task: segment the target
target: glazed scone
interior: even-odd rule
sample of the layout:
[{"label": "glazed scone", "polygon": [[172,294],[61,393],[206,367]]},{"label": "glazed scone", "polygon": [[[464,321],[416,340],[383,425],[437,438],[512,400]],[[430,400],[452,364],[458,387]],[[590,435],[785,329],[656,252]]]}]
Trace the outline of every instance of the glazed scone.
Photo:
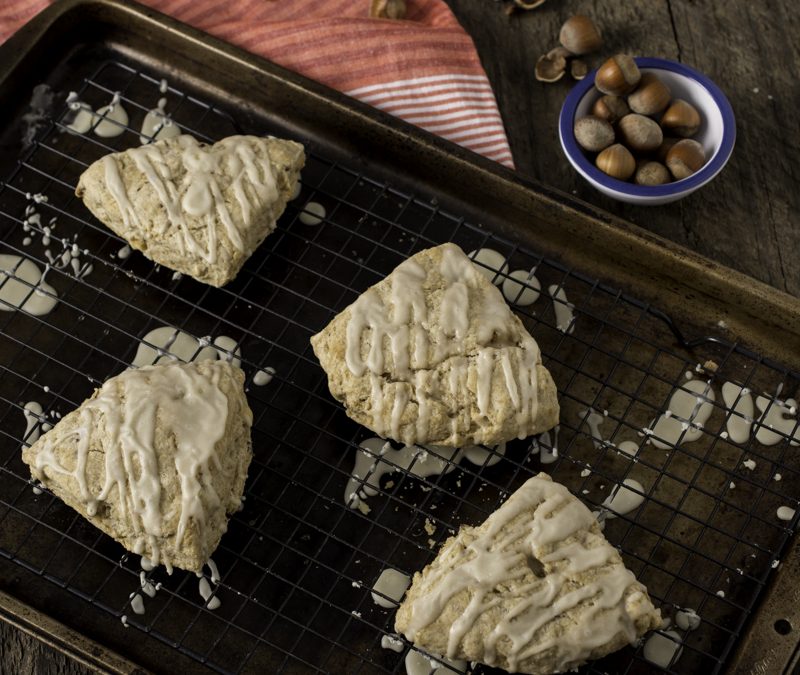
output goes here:
[{"label": "glazed scone", "polygon": [[268,137],[231,136],[209,146],[188,135],[182,135],[102,157],[89,166],[79,179],[76,193],[99,220],[154,262],[213,286],[222,286],[232,280],[253,252],[273,230],[294,190],[305,159],[303,146],[295,142]]},{"label": "glazed scone", "polygon": [[252,452],[250,431],[253,417],[243,391],[244,373],[226,361],[204,361],[186,364],[175,363],[130,369],[106,381],[89,399],[23,452],[23,460],[29,465],[33,477],[95,525],[132,552],[150,559],[153,563],[200,572],[227,529],[227,516],[239,509]]},{"label": "glazed scone", "polygon": [[396,615],[395,629],[420,648],[434,654],[484,663],[514,672],[542,675],[569,671],[633,642],[649,630],[662,627],[661,614],[653,605],[645,588],[625,566],[617,550],[605,540],[592,513],[564,487],[542,472],[525,483],[479,527],[462,527],[457,535],[447,540],[434,561],[415,577]]},{"label": "glazed scone", "polygon": [[313,349],[328,377],[329,391],[345,406],[348,416],[380,435],[408,445],[425,444],[453,447],[477,444],[493,445],[543,432],[557,424],[559,412],[555,384],[542,362],[538,345],[505,302],[500,292],[477,268],[457,245],[447,244],[421,251],[399,265],[389,276],[365,292],[311,339]]}]

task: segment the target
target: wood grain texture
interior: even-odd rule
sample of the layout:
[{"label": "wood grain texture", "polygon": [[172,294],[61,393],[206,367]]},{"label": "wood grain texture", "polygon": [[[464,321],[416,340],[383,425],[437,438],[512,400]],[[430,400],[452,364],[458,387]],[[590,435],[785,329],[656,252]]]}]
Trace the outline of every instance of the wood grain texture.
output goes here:
[{"label": "wood grain texture", "polygon": [[84,666],[7,623],[0,621],[0,673],[6,673],[16,675],[85,675],[94,672]]},{"label": "wood grain texture", "polygon": [[[800,295],[800,256],[796,255],[800,225],[800,79],[796,74],[800,68],[800,3],[790,0],[757,3],[746,0],[644,0],[637,2],[618,0],[551,0],[536,10],[507,16],[501,3],[488,0],[447,0],[473,39],[495,91],[518,168],[522,174],[575,195],[650,230],[795,295]],[[569,15],[580,12],[592,16],[601,28],[606,41],[605,56],[619,51],[679,60],[709,75],[727,95],[737,116],[737,146],[727,168],[710,184],[677,204],[647,208],[617,203],[592,189],[572,169],[561,152],[557,132],[557,115],[571,84],[567,78],[551,86],[537,82],[532,75],[536,58],[556,44],[559,26]],[[87,675],[89,670],[0,621],[0,673]],[[597,66],[603,57],[596,55],[590,62]]]},{"label": "wood grain texture", "polygon": [[[474,40],[497,97],[518,170],[527,176],[560,189],[794,295],[800,295],[800,259],[796,254],[800,217],[800,128],[796,112],[800,106],[800,81],[795,74],[800,63],[800,4],[786,0],[758,4],[744,0],[645,0],[638,2],[576,0],[568,1],[550,0],[536,10],[506,16],[503,3],[483,0],[447,0]],[[537,57],[557,44],[560,24],[573,13],[584,13],[594,18],[606,38],[603,52],[589,59],[594,66],[617,51],[679,60],[710,76],[728,96],[737,118],[737,144],[730,162],[713,182],[676,204],[655,207],[620,204],[594,190],[570,167],[558,143],[557,122],[560,107],[573,82],[567,77],[555,84],[537,83],[532,74]]]}]

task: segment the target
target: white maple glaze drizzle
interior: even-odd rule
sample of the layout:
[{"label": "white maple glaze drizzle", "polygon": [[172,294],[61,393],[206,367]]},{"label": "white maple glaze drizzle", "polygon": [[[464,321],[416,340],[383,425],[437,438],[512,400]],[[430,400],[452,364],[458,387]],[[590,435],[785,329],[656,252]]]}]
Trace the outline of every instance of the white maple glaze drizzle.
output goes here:
[{"label": "white maple glaze drizzle", "polygon": [[298,217],[301,223],[311,226],[320,224],[327,215],[325,207],[320,203],[311,201],[307,203],[301,212]]},{"label": "white maple glaze drizzle", "polygon": [[[406,675],[453,675],[458,672],[464,672],[467,666],[466,661],[451,659],[439,656],[427,655],[421,652],[414,650],[409,650],[404,662],[406,671]],[[393,646],[388,647],[402,652],[403,643],[399,640],[395,641],[400,644],[400,649],[397,649]]]},{"label": "white maple glaze drizzle", "polygon": [[[368,289],[350,306],[346,334],[345,361],[349,371],[359,378],[369,371],[372,383],[371,428],[382,436],[389,436],[408,445],[426,441],[431,400],[437,387],[446,387],[459,413],[452,416],[450,442],[456,443],[461,429],[470,425],[469,412],[473,397],[466,383],[474,380],[474,396],[477,400],[479,428],[471,435],[480,443],[483,439],[481,424],[486,422],[493,404],[491,393],[496,385],[504,386],[516,415],[520,438],[526,437],[530,420],[535,419],[538,408],[536,364],[539,360],[539,349],[532,337],[524,333],[513,346],[494,347],[495,342],[508,338],[509,310],[500,293],[494,287],[484,288],[479,282],[478,269],[457,246],[449,244],[442,247],[442,258],[438,271],[443,281],[438,318],[431,316],[426,301],[427,271],[413,258],[402,262],[390,276],[391,283],[386,306],[375,288]],[[470,308],[474,316],[476,351],[469,360],[465,354],[464,338],[468,329]],[[447,360],[451,370],[442,383],[429,381],[430,372]],[[416,424],[401,426],[403,412],[410,403],[417,407]],[[379,376],[390,373],[394,383],[381,392]],[[390,410],[390,425],[385,424],[385,410]]]},{"label": "white maple glaze drizzle", "polygon": [[[580,531],[589,530],[595,521],[593,514],[563,486],[543,478],[535,477],[530,479],[497,511],[490,516],[472,541],[460,552],[457,538],[446,545],[438,556],[449,563],[429,572],[425,584],[426,592],[414,599],[405,635],[410,640],[439,617],[450,599],[466,590],[472,599],[449,629],[447,656],[454,657],[461,640],[487,610],[491,610],[498,602],[492,592],[526,573],[526,558],[532,555],[542,563],[546,575],[512,596],[517,603],[501,615],[495,627],[483,636],[483,663],[495,666],[497,641],[505,641],[509,671],[515,672],[519,663],[546,650],[553,650],[558,658],[556,673],[567,664],[582,660],[593,648],[609,643],[620,631],[630,643],[637,637],[634,621],[637,604],[643,599],[640,591],[634,589],[626,598],[626,593],[635,581],[635,576],[620,563],[606,566],[610,562],[619,560],[616,550],[599,535],[587,534],[593,541],[585,546],[570,537]],[[578,625],[562,623],[563,632],[550,635],[541,630],[557,617],[590,600],[591,604]],[[598,572],[581,585],[574,588],[570,578],[593,569]],[[533,512],[532,519],[519,516]]]},{"label": "white maple glaze drizzle", "polygon": [[199,339],[181,330],[168,326],[161,326],[150,331],[142,338],[132,363],[134,367],[156,364],[172,360],[178,360],[186,362],[193,361],[215,360],[219,359],[232,361],[234,365],[239,366],[241,350],[238,345],[233,339],[226,336],[220,336],[212,342],[206,338]]},{"label": "white maple glaze drizzle", "polygon": [[399,469],[408,470],[413,476],[426,477],[450,472],[455,468],[456,456],[460,450],[453,448],[443,448],[439,447],[428,449],[423,447],[409,446],[396,450],[392,448],[390,443],[379,438],[370,438],[362,442],[357,453],[354,467],[345,489],[344,500],[351,508],[356,508],[367,497],[375,496],[378,492],[380,480],[383,476]]},{"label": "white maple glaze drizzle", "polygon": [[685,443],[698,440],[702,435],[702,427],[708,420],[712,412],[715,395],[710,383],[698,379],[694,379],[686,382],[673,393],[669,402],[667,413],[661,414],[648,431],[652,444],[661,449],[670,449],[679,443]]},{"label": "white maple glaze drizzle", "polygon": [[723,400],[727,408],[726,431],[727,429],[729,439],[736,443],[744,443],[749,439],[754,416],[754,406],[753,399],[748,389],[739,386],[731,382],[725,381],[721,388]]},{"label": "white maple glaze drizzle", "polygon": [[129,122],[128,114],[120,102],[120,97],[119,92],[115,93],[111,103],[98,109],[94,116],[95,119],[101,119],[93,131],[97,136],[106,138],[118,136],[123,133]]},{"label": "white maple glaze drizzle", "polygon": [[793,518],[795,514],[795,510],[790,507],[786,506],[782,506],[777,509],[776,514],[779,519],[785,521],[789,521]]},{"label": "white maple glaze drizzle", "polygon": [[601,506],[608,510],[604,519],[610,519],[630,513],[639,507],[645,499],[643,485],[634,479],[626,478],[621,485],[617,485]]},{"label": "white maple glaze drizzle", "polygon": [[142,596],[136,592],[131,598],[131,607],[136,615],[143,615],[145,612],[144,602]]},{"label": "white maple glaze drizzle", "polygon": [[628,440],[620,442],[616,447],[620,452],[631,457],[636,457],[640,449],[638,444],[632,441],[626,441]]},{"label": "white maple glaze drizzle", "polygon": [[26,422],[26,429],[23,438],[23,443],[29,446],[36,442],[42,432],[47,432],[51,427],[50,423],[44,421],[43,407],[36,401],[32,401],[25,404],[23,408],[23,412]]},{"label": "white maple glaze drizzle", "polygon": [[210,610],[214,610],[221,606],[221,602],[218,597],[214,595],[208,580],[204,576],[200,575],[198,580],[199,592],[200,595],[206,604],[206,607]]},{"label": "white maple glaze drizzle", "polygon": [[507,301],[521,307],[532,305],[537,301],[540,295],[541,287],[540,283],[537,278],[533,275],[533,270],[529,271],[523,270],[516,270],[511,272],[502,284],[502,291]]},{"label": "white maple glaze drizzle", "polygon": [[489,280],[498,285],[503,283],[509,266],[504,256],[499,252],[490,248],[482,248],[469,252],[468,257],[476,263],[476,269]]},{"label": "white maple glaze drizzle", "polygon": [[580,421],[588,426],[594,447],[598,449],[602,447],[605,442],[602,435],[601,426],[605,419],[605,417],[591,408],[578,413]]},{"label": "white maple glaze drizzle", "polygon": [[383,439],[375,437],[362,441],[356,455],[356,460],[344,493],[344,502],[354,509],[359,508],[368,498],[378,494],[381,478],[397,470],[406,470],[412,475],[423,478],[451,472],[462,457],[479,466],[491,466],[500,460],[505,453],[505,444],[497,445],[492,452],[478,446],[472,446],[462,449],[433,446],[407,446],[400,449],[392,448],[391,443]]},{"label": "white maple glaze drizzle", "polygon": [[555,285],[548,286],[548,292],[553,300],[553,304],[556,321],[556,326],[558,330],[564,333],[571,334],[574,330],[575,319],[574,314],[574,305],[568,301],[566,293],[563,287]]},{"label": "white maple glaze drizzle", "polygon": [[[252,225],[256,209],[277,199],[278,191],[275,174],[269,162],[257,157],[250,138],[243,136],[231,136],[211,146],[203,146],[190,135],[181,135],[172,141],[171,147],[178,147],[185,172],[177,185],[168,167],[163,152],[163,141],[128,150],[125,154],[145,176],[168,216],[165,227],[176,228],[179,232],[177,242],[182,254],[194,254],[212,265],[217,260],[217,222],[221,223],[228,239],[237,250],[244,252],[246,248],[242,235],[225,202],[218,179],[219,175],[224,173],[232,177],[232,189],[241,212],[240,220],[245,231]],[[116,203],[126,227],[139,226],[138,216],[129,198],[114,154],[103,157],[106,185]],[[205,221],[206,240],[204,245],[193,233],[194,228],[187,223],[187,215]]]},{"label": "white maple glaze drizzle", "polygon": [[680,642],[680,635],[674,631],[670,630],[665,632],[665,634],[653,633],[646,641],[643,648],[643,655],[646,660],[661,668],[666,668],[677,662],[681,655],[683,648]]},{"label": "white maple glaze drizzle", "polygon": [[398,653],[403,651],[404,647],[403,641],[391,635],[383,635],[381,639],[381,647]]},{"label": "white maple glaze drizzle", "polygon": [[695,630],[700,626],[701,618],[693,608],[682,608],[675,613],[675,624],[682,630]]},{"label": "white maple glaze drizzle", "polygon": [[540,457],[540,462],[545,465],[555,462],[558,458],[558,432],[560,427],[556,425],[552,439],[550,432],[544,432],[539,435],[538,439],[534,439],[533,444],[533,451],[538,450]]},{"label": "white maple glaze drizzle", "polygon": [[171,138],[181,134],[181,128],[165,113],[166,102],[166,98],[161,98],[158,102],[157,107],[148,111],[144,119],[141,127],[139,140],[142,145],[158,140],[166,138]]},{"label": "white maple glaze drizzle", "polygon": [[39,270],[38,266],[29,259],[7,254],[0,254],[0,311],[12,311],[20,309],[34,315],[39,316],[47,314],[54,308],[58,300],[56,290],[44,281],[48,266],[43,273]]},{"label": "white maple glaze drizzle", "polygon": [[789,438],[790,445],[795,446],[800,445],[800,430],[797,426],[797,419],[796,415],[797,403],[794,399],[781,400],[776,397],[757,396],[755,402],[760,414],[755,434],[756,440],[763,445],[771,446]]},{"label": "white maple glaze drizzle", "polygon": [[151,598],[155,597],[157,591],[155,586],[146,578],[146,573],[143,569],[140,573],[140,585],[141,589],[147,596]]},{"label": "white maple glaze drizzle", "polygon": [[[67,474],[78,484],[78,494],[90,516],[95,514],[100,504],[111,499],[117,500],[120,516],[129,524],[136,536],[134,552],[141,554],[149,546],[152,564],[170,563],[162,560],[157,539],[163,535],[162,524],[160,470],[154,444],[157,417],[163,424],[172,425],[176,446],[174,461],[180,484],[180,514],[175,537],[175,548],[179,547],[190,520],[202,531],[206,520],[204,507],[198,495],[204,490],[213,497],[213,490],[201,479],[220,464],[214,447],[224,431],[228,410],[227,398],[219,386],[220,370],[215,369],[209,377],[178,364],[164,366],[149,366],[130,371],[108,381],[79,410],[80,422],[77,428],[62,435],[57,428],[41,441],[45,444],[34,458],[34,468],[43,475]],[[93,436],[103,430],[104,479],[100,492],[94,495],[90,490],[86,472]],[[57,446],[77,441],[74,467],[70,470],[59,462],[56,453]],[[193,420],[189,426],[182,421],[187,419]]]},{"label": "white maple glaze drizzle", "polygon": [[371,596],[374,603],[383,608],[392,608],[398,606],[411,581],[410,577],[397,570],[390,568],[386,568],[381,573],[373,586]]},{"label": "white maple glaze drizzle", "polygon": [[253,377],[253,384],[257,386],[263,386],[269,384],[272,380],[275,374],[275,369],[271,367],[267,367],[256,372]]}]

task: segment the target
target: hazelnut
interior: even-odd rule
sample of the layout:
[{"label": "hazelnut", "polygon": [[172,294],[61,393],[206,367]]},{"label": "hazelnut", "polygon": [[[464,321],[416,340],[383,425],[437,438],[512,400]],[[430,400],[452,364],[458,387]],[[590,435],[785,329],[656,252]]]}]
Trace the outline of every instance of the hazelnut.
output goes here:
[{"label": "hazelnut", "polygon": [[600,152],[609,146],[614,143],[615,137],[614,131],[610,123],[596,117],[589,116],[580,118],[575,122],[574,129],[574,134],[577,142],[584,149],[590,152]]},{"label": "hazelnut", "polygon": [[382,18],[399,20],[404,18],[406,14],[406,4],[404,0],[371,0],[370,9],[370,17],[375,18]]},{"label": "hazelnut", "polygon": [[662,144],[660,145],[655,154],[658,161],[662,163],[666,162],[666,157],[670,149],[681,139],[672,137],[664,137]]},{"label": "hazelnut", "polygon": [[669,151],[666,158],[666,164],[673,176],[677,180],[681,180],[690,176],[700,169],[705,163],[705,154],[702,145],[696,141],[689,139],[682,139],[676,143]]},{"label": "hazelnut", "polygon": [[570,73],[573,79],[579,81],[584,79],[588,73],[589,69],[585,61],[575,58],[570,61]]},{"label": "hazelnut", "polygon": [[641,77],[640,82],[635,91],[628,96],[628,104],[633,112],[645,115],[656,115],[665,109],[669,104],[671,97],[670,89],[653,73],[644,73]]},{"label": "hazelnut", "polygon": [[601,171],[614,178],[621,180],[628,180],[634,172],[636,168],[635,160],[629,150],[622,145],[617,143],[607,148],[600,152],[596,159],[596,165]]},{"label": "hazelnut", "polygon": [[624,99],[618,96],[606,95],[598,99],[594,104],[592,110],[592,114],[613,124],[626,115],[630,113],[630,109]]},{"label": "hazelnut", "polygon": [[642,115],[632,113],[622,118],[617,124],[622,142],[630,149],[636,151],[648,151],[657,149],[663,142],[663,134],[661,129],[655,121]]},{"label": "hazelnut", "polygon": [[641,78],[640,72],[633,58],[625,54],[619,54],[610,58],[599,68],[595,77],[595,85],[602,93],[620,96],[627,94],[636,88]]},{"label": "hazelnut", "polygon": [[547,82],[554,82],[560,80],[566,72],[567,57],[569,56],[569,52],[562,47],[556,47],[540,57],[537,62],[535,68],[535,76],[538,81]]},{"label": "hazelnut", "polygon": [[599,31],[594,23],[588,16],[577,14],[568,19],[562,26],[560,30],[559,39],[560,43],[573,54],[578,55],[583,55],[597,50],[603,45],[603,40]]},{"label": "hazelnut", "polygon": [[664,113],[661,119],[661,125],[664,129],[674,133],[680,136],[687,137],[693,136],[698,130],[701,123],[701,119],[697,110],[690,104],[684,100],[676,98]]},{"label": "hazelnut", "polygon": [[671,181],[671,176],[667,168],[659,162],[653,161],[644,161],[637,167],[634,179],[635,183],[641,185],[652,186],[664,184]]}]

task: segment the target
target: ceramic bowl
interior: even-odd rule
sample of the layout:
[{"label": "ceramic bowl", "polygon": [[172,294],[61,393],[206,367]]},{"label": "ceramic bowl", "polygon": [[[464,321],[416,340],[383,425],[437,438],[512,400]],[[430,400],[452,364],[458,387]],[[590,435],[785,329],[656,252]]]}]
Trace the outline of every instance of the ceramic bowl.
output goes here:
[{"label": "ceramic bowl", "polygon": [[670,88],[673,98],[683,98],[696,107],[702,118],[702,125],[694,138],[704,147],[707,162],[698,172],[682,180],[658,186],[643,186],[615,179],[600,171],[594,164],[594,155],[583,150],[576,142],[573,130],[576,119],[589,114],[594,103],[602,94],[594,88],[594,71],[572,89],[564,103],[559,118],[559,134],[562,147],[570,163],[595,188],[614,199],[635,204],[656,205],[675,201],[692,193],[713,179],[726,164],[734,148],[736,132],[734,115],[728,100],[719,88],[706,76],[683,64],[659,58],[640,57],[635,59],[640,71],[654,73]]}]

